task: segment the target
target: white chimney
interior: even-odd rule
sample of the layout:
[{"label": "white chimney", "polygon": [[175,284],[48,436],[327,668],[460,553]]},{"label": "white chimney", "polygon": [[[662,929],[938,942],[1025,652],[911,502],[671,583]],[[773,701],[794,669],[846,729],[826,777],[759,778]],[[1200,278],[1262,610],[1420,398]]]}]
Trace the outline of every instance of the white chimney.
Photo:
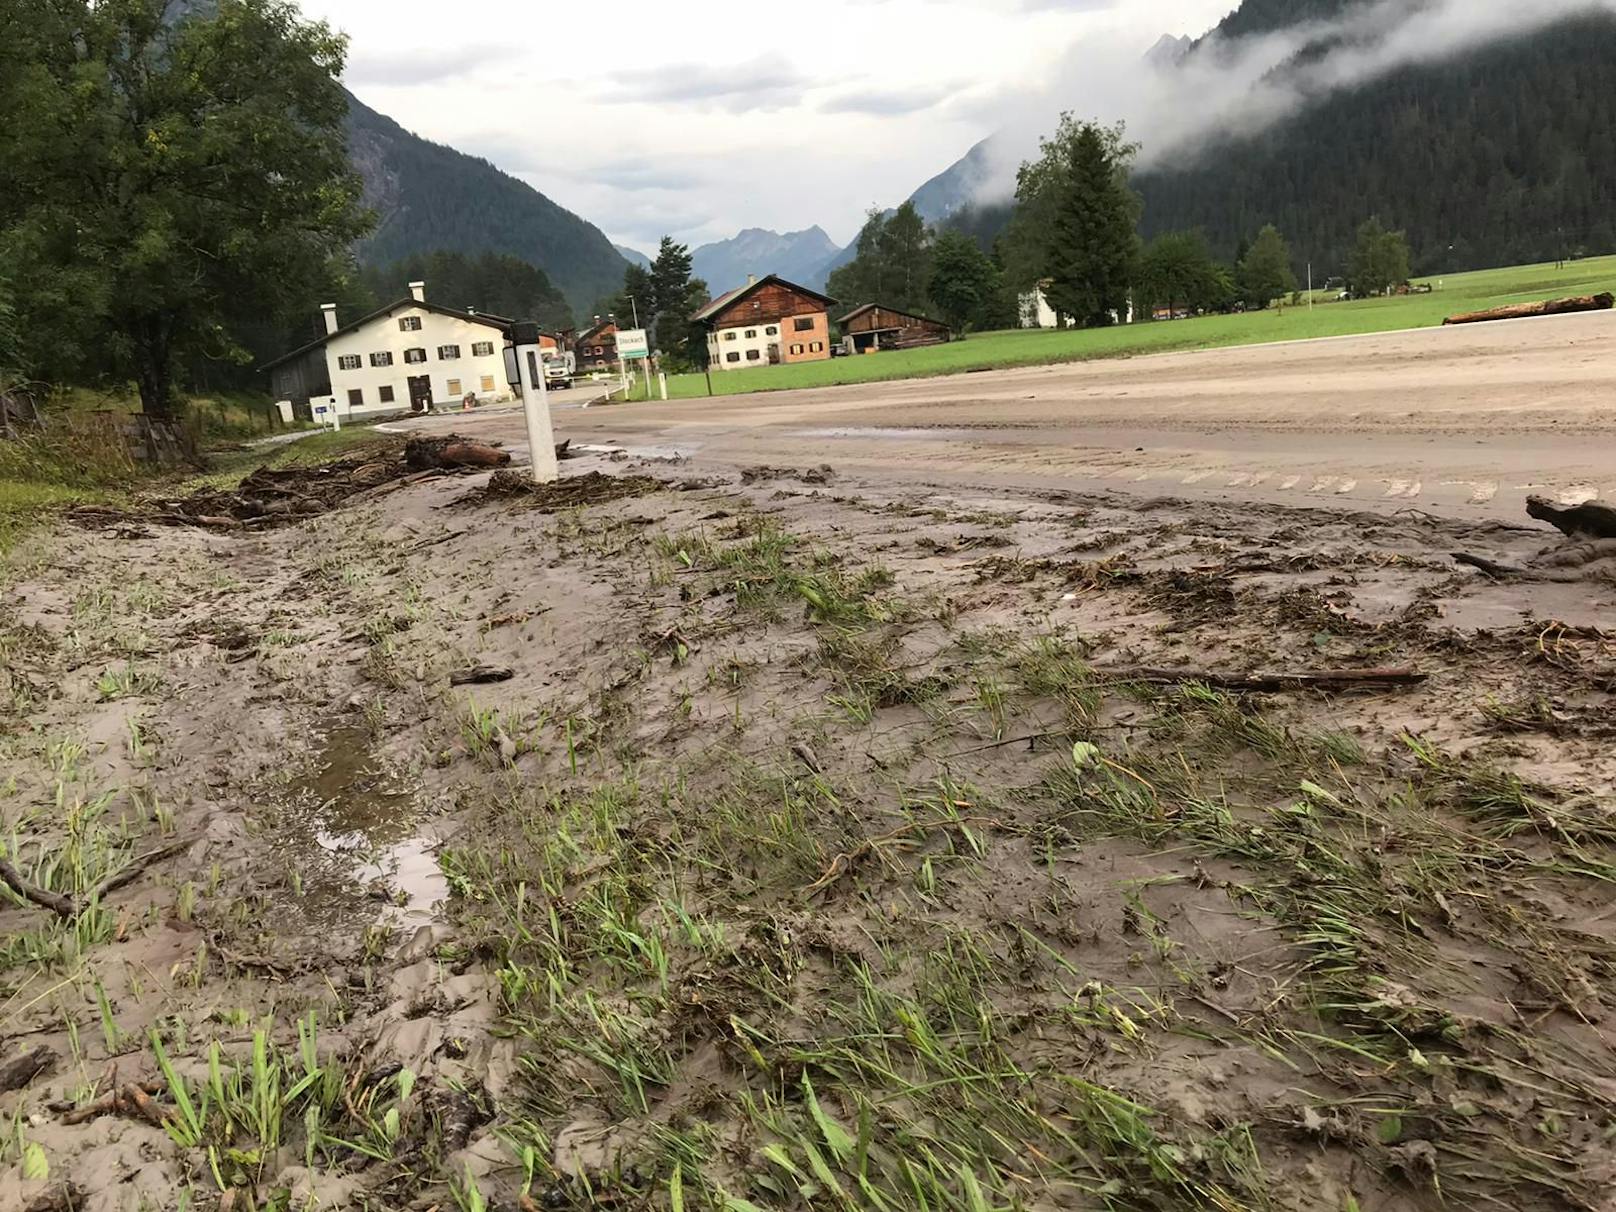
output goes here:
[{"label": "white chimney", "polygon": [[746,285],[749,287],[755,285],[757,280],[755,274],[748,274]]},{"label": "white chimney", "polygon": [[328,335],[335,334],[339,327],[336,306],[333,302],[321,305],[325,325],[325,329]]},{"label": "white chimney", "polygon": [[410,291],[413,298],[416,302],[425,302],[425,287],[426,285],[424,281],[416,281],[409,284]]}]

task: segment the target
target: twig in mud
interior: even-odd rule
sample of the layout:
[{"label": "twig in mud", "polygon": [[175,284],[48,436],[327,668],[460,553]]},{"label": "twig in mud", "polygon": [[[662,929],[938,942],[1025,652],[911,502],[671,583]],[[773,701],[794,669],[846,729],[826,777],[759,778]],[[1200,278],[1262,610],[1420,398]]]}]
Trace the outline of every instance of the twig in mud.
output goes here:
[{"label": "twig in mud", "polygon": [[1204,669],[1179,668],[1123,667],[1119,668],[1097,668],[1093,671],[1096,676],[1116,682],[1167,684],[1198,682],[1217,689],[1236,691],[1271,692],[1302,689],[1340,689],[1419,685],[1428,680],[1429,675],[1412,669],[1328,670],[1285,672],[1226,673]]},{"label": "twig in mud", "polygon": [[169,1114],[153,1101],[152,1095],[162,1093],[165,1088],[160,1082],[143,1083],[127,1083],[95,1102],[65,1114],[61,1121],[67,1125],[78,1125],[107,1114],[125,1114],[141,1119],[155,1127],[164,1127]]},{"label": "twig in mud", "polygon": [[875,852],[882,846],[915,832],[933,829],[955,829],[973,825],[1002,827],[1003,823],[996,818],[970,817],[938,821],[913,822],[877,837],[868,839],[851,851],[838,854],[818,879],[803,890],[809,893],[817,892],[833,883],[855,863]]},{"label": "twig in mud", "polygon": [[[81,912],[81,907],[72,897],[29,884],[9,861],[0,858],[0,880],[25,900],[50,910],[65,919],[72,919]],[[174,842],[136,858],[96,888],[86,899],[86,903],[97,900],[135,880],[150,866],[173,856],[190,847],[196,839],[191,838]]]},{"label": "twig in mud", "polygon": [[71,897],[41,888],[27,882],[8,860],[0,859],[0,881],[25,900],[52,911],[61,917],[69,919],[77,915],[78,909]]}]

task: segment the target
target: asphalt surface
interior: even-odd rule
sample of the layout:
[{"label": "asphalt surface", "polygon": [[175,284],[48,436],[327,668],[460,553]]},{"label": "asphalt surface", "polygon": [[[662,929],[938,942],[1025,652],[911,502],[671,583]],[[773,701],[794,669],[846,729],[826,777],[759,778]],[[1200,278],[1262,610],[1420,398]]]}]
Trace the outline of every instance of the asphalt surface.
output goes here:
[{"label": "asphalt surface", "polygon": [[[1094,362],[868,385],[636,405],[557,408],[556,440],[623,448],[633,456],[685,457],[698,467],[833,465],[838,470],[918,483],[1126,491],[1140,495],[1396,509],[1414,507],[1456,515],[1517,516],[1527,493],[1545,493],[1568,503],[1616,495],[1616,313],[1597,314]],[[467,417],[460,430],[525,446],[522,414]]]}]

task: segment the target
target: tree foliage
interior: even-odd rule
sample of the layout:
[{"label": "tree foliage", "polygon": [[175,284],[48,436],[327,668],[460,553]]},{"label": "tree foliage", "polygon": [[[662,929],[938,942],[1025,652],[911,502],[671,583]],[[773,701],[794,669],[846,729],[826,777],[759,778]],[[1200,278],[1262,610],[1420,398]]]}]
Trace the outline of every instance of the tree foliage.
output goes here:
[{"label": "tree foliage", "polygon": [[1290,247],[1276,227],[1270,224],[1263,227],[1254,242],[1242,252],[1237,269],[1239,289],[1247,305],[1261,309],[1269,306],[1272,301],[1295,290],[1296,284]]},{"label": "tree foliage", "polygon": [[1139,202],[1126,183],[1137,147],[1126,142],[1122,124],[1110,127],[1075,120],[1070,113],[1063,114],[1055,134],[1042,140],[1040,158],[1024,163],[1018,172],[1015,207],[1006,236],[1006,258],[1013,285],[1024,290],[1048,280],[1049,302],[1059,315],[1072,317],[1085,326],[1104,325],[1125,314],[1138,245]]},{"label": "tree foliage", "polygon": [[439,251],[408,257],[387,266],[362,268],[359,277],[377,307],[407,295],[409,282],[426,281],[428,299],[453,308],[474,308],[481,312],[517,320],[534,321],[551,330],[572,327],[572,313],[564,297],[542,270],[513,256],[488,252],[475,257],[459,252]]},{"label": "tree foliage", "polygon": [[923,313],[928,309],[929,290],[932,279],[933,235],[911,200],[889,214],[871,210],[858,237],[856,258],[830,274],[826,291],[846,307],[876,303],[902,311]]},{"label": "tree foliage", "polygon": [[1163,234],[1149,244],[1140,255],[1134,298],[1136,313],[1148,315],[1159,307],[1175,312],[1183,309],[1194,313],[1225,308],[1235,296],[1233,276],[1228,268],[1214,260],[1200,232]]},{"label": "tree foliage", "polygon": [[640,323],[651,335],[651,345],[670,369],[681,370],[703,367],[706,362],[706,336],[692,318],[705,302],[709,291],[706,282],[692,277],[692,259],[689,247],[664,235],[650,268],[630,263],[624,273],[623,289],[610,305],[620,327],[629,325],[637,313]]},{"label": "tree foliage", "polygon": [[1353,294],[1360,296],[1377,295],[1408,281],[1410,272],[1409,246],[1404,232],[1388,232],[1378,217],[1372,217],[1359,227],[1357,241],[1349,260],[1348,281]]},{"label": "tree foliage", "polygon": [[990,258],[968,234],[958,230],[946,229],[937,234],[933,248],[933,270],[928,294],[941,317],[954,329],[959,332],[993,323],[994,308],[1001,289],[1001,275]]},{"label": "tree foliage", "polygon": [[346,41],[321,22],[305,22],[289,0],[217,0],[216,15],[169,17],[166,0],[10,0],[0,12],[0,218],[0,262],[11,268],[24,360],[34,373],[136,381],[144,409],[159,416],[173,411],[175,368],[195,358],[241,363],[250,357],[236,333],[246,322],[307,307],[306,286],[329,275],[367,225],[342,135],[347,100],[338,82]]}]

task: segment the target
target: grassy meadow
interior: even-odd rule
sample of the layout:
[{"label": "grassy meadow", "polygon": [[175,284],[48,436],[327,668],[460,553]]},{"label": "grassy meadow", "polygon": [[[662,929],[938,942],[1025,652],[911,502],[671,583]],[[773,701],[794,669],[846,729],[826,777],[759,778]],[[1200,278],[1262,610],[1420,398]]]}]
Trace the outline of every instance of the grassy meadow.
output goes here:
[{"label": "grassy meadow", "polygon": [[[1560,268],[1550,263],[1419,279],[1436,287],[1431,294],[1340,302],[1316,291],[1313,306],[1288,304],[1263,312],[1136,324],[1096,330],[1014,330],[980,333],[948,345],[835,359],[824,362],[712,373],[712,393],[726,395],[948,375],[974,371],[1393,331],[1439,326],[1448,315],[1491,307],[1616,288],[1616,256],[1574,262]],[[709,393],[706,375],[669,376],[670,398],[704,397]],[[645,400],[643,384],[628,398]]]}]

